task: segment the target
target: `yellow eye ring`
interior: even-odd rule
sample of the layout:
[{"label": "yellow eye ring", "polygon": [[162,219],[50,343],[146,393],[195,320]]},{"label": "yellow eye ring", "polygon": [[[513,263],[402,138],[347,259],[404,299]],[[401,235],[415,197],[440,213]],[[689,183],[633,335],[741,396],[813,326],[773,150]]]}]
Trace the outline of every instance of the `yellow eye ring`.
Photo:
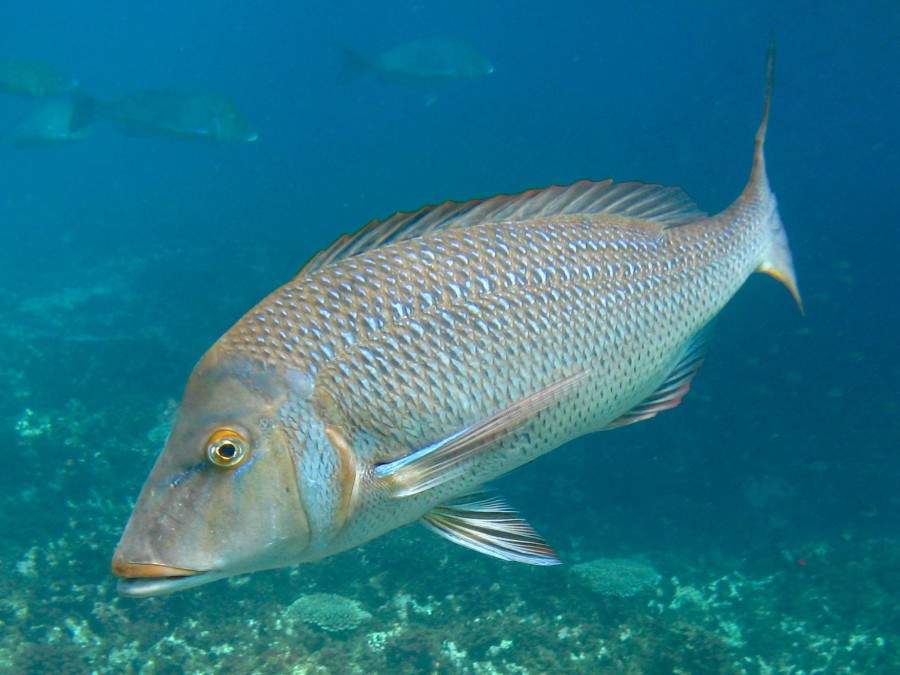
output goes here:
[{"label": "yellow eye ring", "polygon": [[216,431],[210,436],[207,442],[207,458],[213,465],[224,468],[234,468],[244,463],[250,454],[249,444],[242,434],[232,429],[223,428]]}]

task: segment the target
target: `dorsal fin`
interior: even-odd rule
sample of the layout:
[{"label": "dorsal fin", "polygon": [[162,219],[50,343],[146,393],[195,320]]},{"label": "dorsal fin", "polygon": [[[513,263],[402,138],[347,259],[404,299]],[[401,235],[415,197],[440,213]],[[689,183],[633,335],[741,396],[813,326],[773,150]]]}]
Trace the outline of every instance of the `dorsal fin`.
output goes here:
[{"label": "dorsal fin", "polygon": [[527,219],[565,215],[588,215],[605,214],[649,220],[666,227],[681,225],[706,217],[680,188],[629,182],[615,184],[610,180],[599,182],[581,181],[568,186],[554,186],[513,195],[502,195],[487,199],[458,202],[449,201],[435,206],[427,206],[415,212],[401,212],[383,221],[373,221],[354,234],[343,236],[311,259],[298,275],[308,274],[329,264],[390,243],[405,241],[439,230],[493,222],[515,222]]}]

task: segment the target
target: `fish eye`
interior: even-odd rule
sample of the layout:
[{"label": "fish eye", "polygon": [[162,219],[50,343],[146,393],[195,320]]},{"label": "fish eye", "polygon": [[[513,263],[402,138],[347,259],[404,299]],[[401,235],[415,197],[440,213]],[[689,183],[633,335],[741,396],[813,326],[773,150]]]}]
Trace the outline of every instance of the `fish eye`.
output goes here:
[{"label": "fish eye", "polygon": [[240,433],[232,429],[223,428],[216,431],[212,434],[207,442],[207,457],[213,465],[224,468],[234,468],[242,464],[249,456],[249,445],[245,437]]}]

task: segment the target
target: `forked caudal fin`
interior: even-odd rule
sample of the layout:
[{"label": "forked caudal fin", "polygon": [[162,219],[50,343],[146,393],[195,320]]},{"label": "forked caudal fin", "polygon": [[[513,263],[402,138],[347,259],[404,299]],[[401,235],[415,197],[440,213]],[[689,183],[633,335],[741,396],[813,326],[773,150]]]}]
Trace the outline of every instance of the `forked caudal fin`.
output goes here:
[{"label": "forked caudal fin", "polygon": [[776,199],[770,188],[765,166],[764,147],[771,101],[774,73],[775,45],[774,40],[770,43],[767,55],[767,82],[763,117],[756,135],[752,170],[750,179],[737,204],[756,204],[761,211],[769,233],[769,248],[757,269],[781,281],[790,290],[802,313],[803,307],[798,289],[790,250],[786,234],[778,212]]}]

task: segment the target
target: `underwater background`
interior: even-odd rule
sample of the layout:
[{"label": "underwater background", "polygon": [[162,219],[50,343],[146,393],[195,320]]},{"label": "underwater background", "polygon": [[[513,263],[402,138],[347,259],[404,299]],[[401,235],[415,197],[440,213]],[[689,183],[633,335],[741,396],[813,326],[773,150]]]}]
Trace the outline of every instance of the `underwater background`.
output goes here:
[{"label": "underwater background", "polygon": [[[259,135],[247,144],[124,134],[108,119],[98,118],[86,137],[40,147],[4,142],[35,101],[0,92],[0,318],[0,670],[5,672],[108,673],[235,672],[284,673],[781,673],[900,672],[900,314],[897,281],[900,144],[900,5],[890,0],[838,4],[796,0],[647,2],[279,2],[35,3],[9,0],[0,7],[0,59],[34,59],[60,67],[100,101],[156,87],[203,87],[228,95]],[[806,316],[777,282],[755,275],[722,314],[709,357],[682,406],[644,424],[583,438],[498,481],[499,490],[557,550],[565,565],[542,569],[486,558],[411,526],[319,563],[231,579],[170,596],[140,600],[118,597],[108,563],[136,497],[165,439],[182,388],[197,358],[241,315],[335,238],[374,219],[427,204],[609,177],[682,186],[704,209],[715,213],[737,196],[749,174],[753,136],[761,114],[766,45],[773,30],[777,40],[776,83],[767,146],[769,172],[794,255]],[[492,74],[449,82],[397,83],[373,73],[342,77],[342,44],[372,56],[418,39],[449,35],[470,42],[495,67]]]}]

